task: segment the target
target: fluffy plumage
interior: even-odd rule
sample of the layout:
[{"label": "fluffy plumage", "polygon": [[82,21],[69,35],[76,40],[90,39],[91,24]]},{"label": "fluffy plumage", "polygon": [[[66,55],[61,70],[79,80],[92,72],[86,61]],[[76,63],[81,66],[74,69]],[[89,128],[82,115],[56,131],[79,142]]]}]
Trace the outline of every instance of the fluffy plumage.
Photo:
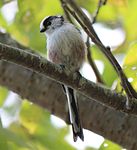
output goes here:
[{"label": "fluffy plumage", "polygon": [[[70,71],[75,72],[79,71],[85,59],[85,51],[86,49],[85,44],[79,32],[74,25],[64,20],[65,19],[61,16],[50,16],[43,19],[40,25],[40,31],[45,33],[47,37],[47,52],[48,60],[56,64],[60,64],[63,65],[69,69]],[[79,115],[78,106],[74,90],[70,88],[65,85],[65,89],[68,102],[69,112],[71,124],[72,124],[73,134],[74,141],[76,141],[78,136],[83,140],[84,140],[83,131],[82,129]]]}]

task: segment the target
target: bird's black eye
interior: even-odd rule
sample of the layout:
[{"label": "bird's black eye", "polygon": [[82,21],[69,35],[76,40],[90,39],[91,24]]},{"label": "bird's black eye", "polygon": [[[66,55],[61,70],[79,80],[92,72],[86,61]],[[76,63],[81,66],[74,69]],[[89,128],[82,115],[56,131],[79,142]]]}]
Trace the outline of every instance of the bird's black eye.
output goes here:
[{"label": "bird's black eye", "polygon": [[46,25],[47,26],[51,25],[51,22],[49,20]]},{"label": "bird's black eye", "polygon": [[49,18],[45,19],[43,23],[44,27],[46,27],[47,28],[50,24],[51,26],[51,17],[47,17]]},{"label": "bird's black eye", "polygon": [[44,27],[49,27],[47,26],[51,25],[51,21],[44,21],[44,24],[43,22]]}]

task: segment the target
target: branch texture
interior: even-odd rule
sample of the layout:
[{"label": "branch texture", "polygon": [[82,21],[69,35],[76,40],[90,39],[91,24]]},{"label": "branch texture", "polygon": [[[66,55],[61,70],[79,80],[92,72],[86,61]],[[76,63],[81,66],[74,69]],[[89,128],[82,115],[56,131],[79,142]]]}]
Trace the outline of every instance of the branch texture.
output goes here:
[{"label": "branch texture", "polygon": [[[9,62],[0,61],[0,84],[17,93],[24,98],[26,98],[35,103],[48,110],[52,113],[61,118],[67,121],[67,114],[64,107],[66,103],[66,99],[64,94],[60,85],[54,81],[41,74],[36,73],[31,70],[25,69],[25,68]],[[136,150],[137,148],[137,130],[136,126],[137,122],[137,118],[134,116],[128,115],[110,108],[100,104],[93,100],[81,95],[82,94],[78,93],[78,97],[80,110],[81,120],[82,118],[83,127],[103,136],[129,149]],[[20,48],[24,47],[11,39],[8,34],[0,34],[0,41]],[[115,97],[113,100],[115,101]],[[16,76],[16,81],[15,79]],[[121,97],[124,98],[126,97]],[[120,100],[120,99],[116,96]]]},{"label": "branch texture", "polygon": [[51,79],[67,85],[82,93],[83,95],[87,96],[87,97],[95,100],[102,104],[124,112],[132,114],[137,115],[137,103],[135,99],[134,102],[132,98],[133,104],[132,109],[126,109],[125,105],[126,101],[126,97],[123,96],[115,92],[110,91],[110,90],[100,86],[94,83],[89,81],[75,73],[73,75],[67,68],[65,69],[60,66],[58,66],[48,61],[44,58],[35,54],[30,53],[21,49],[20,49],[6,45],[0,43],[0,59],[2,59],[10,62],[15,63],[33,71],[47,76],[47,77]]}]

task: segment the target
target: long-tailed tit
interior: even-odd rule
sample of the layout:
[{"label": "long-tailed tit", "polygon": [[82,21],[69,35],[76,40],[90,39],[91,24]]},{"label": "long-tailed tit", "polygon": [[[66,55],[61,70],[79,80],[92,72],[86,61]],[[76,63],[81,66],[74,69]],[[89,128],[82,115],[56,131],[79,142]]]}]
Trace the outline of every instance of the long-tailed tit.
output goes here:
[{"label": "long-tailed tit", "polygon": [[[78,72],[82,65],[85,58],[85,53],[86,47],[84,42],[79,31],[78,31],[74,25],[64,20],[63,16],[50,16],[43,19],[40,24],[40,32],[44,32],[46,34],[47,40],[47,54],[48,60],[56,64],[63,65],[68,68],[71,72]],[[84,141],[84,137],[82,128],[80,120],[78,108],[78,104],[76,98],[75,93],[73,89],[64,85],[64,88],[67,96],[69,111],[70,121],[72,125],[74,142],[78,140],[77,139],[78,135]]]}]

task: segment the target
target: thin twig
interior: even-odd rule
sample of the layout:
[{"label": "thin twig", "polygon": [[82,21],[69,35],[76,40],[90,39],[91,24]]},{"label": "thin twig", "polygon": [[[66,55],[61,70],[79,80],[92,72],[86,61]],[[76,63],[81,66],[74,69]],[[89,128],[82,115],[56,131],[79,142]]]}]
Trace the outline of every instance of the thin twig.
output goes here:
[{"label": "thin twig", "polygon": [[69,22],[73,24],[73,22],[70,15],[66,9],[65,10],[66,5],[63,0],[60,0],[60,2],[64,11],[66,17]]},{"label": "thin twig", "polygon": [[106,1],[100,0],[99,0],[98,5],[93,17],[92,24],[94,24],[95,23],[100,10],[102,6],[106,4],[107,1],[105,0]]},{"label": "thin twig", "polygon": [[[93,69],[96,76],[98,82],[103,83],[104,83],[97,68],[95,64],[91,58],[90,49],[89,48],[89,44],[87,47],[87,55],[88,61],[91,66]],[[82,27],[84,30],[85,28],[85,31],[89,34],[87,35],[91,35],[91,34],[87,28],[81,21],[73,11],[66,5],[66,10],[73,15],[73,16],[79,23]]]},{"label": "thin twig", "polygon": [[[97,68],[96,65],[92,59],[90,51],[90,46],[89,39],[86,43],[87,47],[87,57],[88,61],[92,68],[94,72],[97,79],[97,82],[99,82],[103,84],[104,84],[104,83]],[[67,17],[69,21],[71,21],[73,23],[70,17],[69,13],[72,15],[70,12],[71,12],[71,11],[64,1],[62,0],[60,0],[62,4],[62,6],[64,10],[64,12],[66,12],[67,13],[69,17]]]},{"label": "thin twig", "polygon": [[65,0],[71,7],[74,11],[72,11],[71,10],[72,14],[79,23],[83,23],[82,24],[84,28],[83,28],[85,31],[89,36],[92,40],[99,48],[101,50],[111,63],[119,76],[121,80],[121,83],[127,95],[127,101],[129,104],[129,99],[136,98],[137,100],[137,94],[136,92],[128,81],[126,76],[123,71],[121,67],[111,52],[109,47],[105,47],[97,35],[90,21],[83,11],[82,11],[80,7],[78,7],[74,0]]},{"label": "thin twig", "polygon": [[89,37],[88,35],[86,43],[87,47],[87,57],[88,61],[94,72],[97,80],[97,82],[104,84],[104,82],[102,78],[101,77],[100,72],[99,72],[97,67],[95,63],[92,58],[90,48],[90,44]]},{"label": "thin twig", "polygon": [[[99,82],[103,84],[104,84],[104,82],[100,74],[96,65],[93,60],[90,49],[90,44],[89,37],[88,35],[86,44],[87,46],[87,57],[88,61],[91,66],[92,67],[97,79],[97,82]],[[94,24],[95,23],[100,10],[102,6],[106,4],[106,1],[104,4],[104,1],[100,0],[99,0],[97,8],[92,19],[92,24]]]}]

